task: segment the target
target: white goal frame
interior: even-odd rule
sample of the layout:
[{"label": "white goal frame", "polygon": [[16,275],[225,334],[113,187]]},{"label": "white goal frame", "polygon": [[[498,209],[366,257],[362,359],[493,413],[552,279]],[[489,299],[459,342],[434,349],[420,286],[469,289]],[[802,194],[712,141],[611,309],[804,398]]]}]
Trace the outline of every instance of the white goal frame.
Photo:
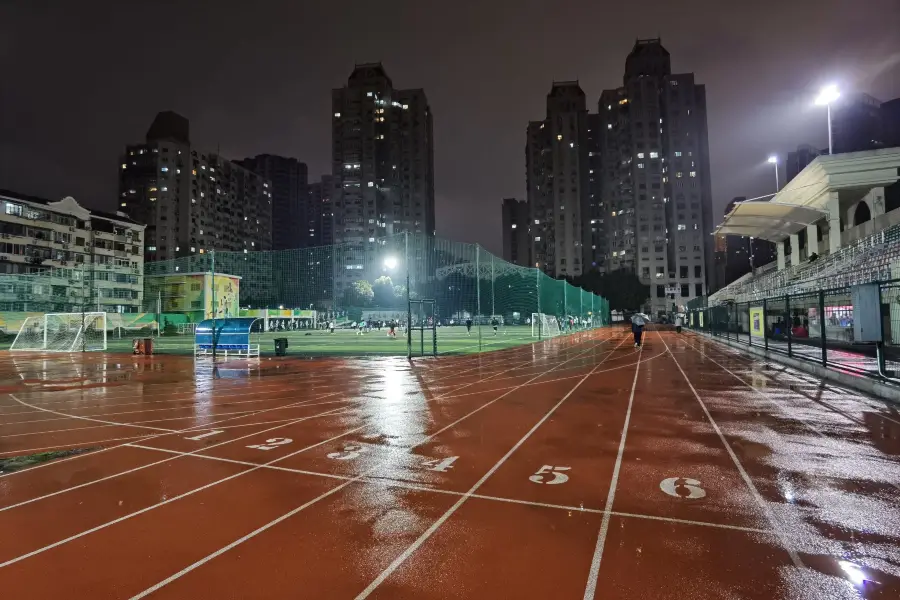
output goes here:
[{"label": "white goal frame", "polygon": [[[99,319],[102,332],[102,348],[91,347],[90,349],[85,348],[86,351],[105,351],[107,347],[107,314],[103,311],[78,313],[46,313],[42,316],[27,317],[21,326],[9,350],[11,351],[71,352],[80,351],[84,335],[84,325],[90,320]],[[81,321],[70,345],[64,348],[48,348],[48,321],[54,317],[76,317]],[[26,328],[34,325],[36,319],[42,324],[42,332],[43,338],[41,347],[21,348],[16,348],[16,345]]]},{"label": "white goal frame", "polygon": [[531,321],[532,331],[532,337],[537,338],[544,338],[555,337],[561,335],[558,322],[554,316],[543,313],[532,313]]}]

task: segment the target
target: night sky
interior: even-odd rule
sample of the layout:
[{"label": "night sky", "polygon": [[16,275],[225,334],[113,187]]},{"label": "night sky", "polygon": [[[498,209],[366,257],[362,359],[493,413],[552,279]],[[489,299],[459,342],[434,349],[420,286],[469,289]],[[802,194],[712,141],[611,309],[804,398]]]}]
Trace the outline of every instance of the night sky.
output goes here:
[{"label": "night sky", "polygon": [[830,82],[886,100],[900,96],[900,3],[896,0],[787,0],[740,3],[709,0],[619,2],[550,0],[274,2],[51,2],[16,0],[0,3],[0,187],[55,199],[69,194],[90,208],[114,209],[117,191],[117,156],[127,143],[140,142],[157,111],[174,110],[189,118],[194,145],[236,159],[262,152],[294,156],[308,164],[311,180],[330,171],[330,89],[344,85],[356,62],[382,61],[396,88],[425,88],[434,116],[438,234],[500,251],[500,199],[525,194],[524,144],[527,121],[543,118],[545,97],[553,80],[579,79],[593,113],[601,90],[621,85],[625,57],[636,39],[661,36],[676,72],[692,71],[707,88],[714,205],[717,217],[733,195],[757,196],[774,190],[774,173],[765,160],[770,152],[786,152],[802,142],[827,147],[825,112],[811,102],[820,85]]}]

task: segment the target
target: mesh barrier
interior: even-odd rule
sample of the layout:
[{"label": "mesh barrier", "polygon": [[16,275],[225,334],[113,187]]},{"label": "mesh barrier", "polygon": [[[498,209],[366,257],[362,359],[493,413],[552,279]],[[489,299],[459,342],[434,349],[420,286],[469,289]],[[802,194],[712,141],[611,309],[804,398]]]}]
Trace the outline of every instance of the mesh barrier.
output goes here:
[{"label": "mesh barrier", "polygon": [[[477,245],[411,233],[383,238],[364,244],[348,243],[314,248],[261,252],[208,252],[166,261],[145,263],[142,312],[108,316],[110,350],[130,350],[133,335],[156,337],[155,352],[192,352],[192,324],[202,318],[206,300],[197,300],[185,310],[185,295],[204,284],[196,282],[196,275],[225,274],[240,278],[232,309],[220,296],[207,305],[218,317],[265,313],[262,351],[272,353],[274,338],[288,337],[288,353],[319,354],[408,354],[411,349],[405,344],[407,327],[436,329],[432,353],[461,353],[493,350],[543,339],[545,332],[566,334],[609,323],[609,307],[605,299],[534,269],[508,263]],[[105,292],[98,287],[89,265],[57,275],[0,276],[0,290],[9,285],[19,298],[31,293],[32,301],[17,304],[18,318],[6,312],[6,334],[16,333],[25,318],[46,312],[91,310]],[[409,314],[409,302],[430,301],[427,316],[418,309]],[[40,304],[42,291],[52,292],[60,302]],[[541,327],[532,328],[532,314],[544,315]],[[393,323],[395,335],[388,334]]]}]

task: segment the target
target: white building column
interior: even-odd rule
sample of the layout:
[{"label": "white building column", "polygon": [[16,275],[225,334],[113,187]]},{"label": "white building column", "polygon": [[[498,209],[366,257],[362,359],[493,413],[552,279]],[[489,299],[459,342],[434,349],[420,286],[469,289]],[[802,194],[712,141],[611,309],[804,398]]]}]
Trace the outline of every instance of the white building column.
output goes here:
[{"label": "white building column", "polygon": [[873,220],[877,217],[886,213],[885,200],[885,192],[883,187],[874,187],[865,198],[870,209],[871,216]]},{"label": "white building column", "polygon": [[820,251],[818,237],[818,226],[816,223],[807,225],[806,229],[807,239],[807,255],[808,259],[813,253],[819,255]]},{"label": "white building column", "polygon": [[791,234],[790,237],[792,266],[796,266],[800,264],[800,249],[799,234]]},{"label": "white building column", "polygon": [[777,270],[781,271],[785,269],[785,239],[776,243],[776,250]]},{"label": "white building column", "polygon": [[828,192],[829,196],[827,203],[829,230],[829,253],[835,253],[839,251],[841,243],[840,210],[838,192],[836,191]]}]

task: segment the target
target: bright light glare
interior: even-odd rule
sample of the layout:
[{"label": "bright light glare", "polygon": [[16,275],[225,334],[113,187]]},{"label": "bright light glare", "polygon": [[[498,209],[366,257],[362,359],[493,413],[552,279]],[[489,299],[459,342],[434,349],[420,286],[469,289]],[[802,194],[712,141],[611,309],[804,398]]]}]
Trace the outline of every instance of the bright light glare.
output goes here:
[{"label": "bright light glare", "polygon": [[853,584],[859,586],[863,584],[867,581],[874,581],[867,577],[858,565],[847,561],[839,561],[839,565]]},{"label": "bright light glare", "polygon": [[815,101],[816,105],[829,105],[840,97],[840,93],[836,85],[833,84],[823,87]]},{"label": "bright light glare", "polygon": [[396,268],[397,264],[397,259],[394,257],[387,257],[384,261],[384,266],[389,269],[393,269]]},{"label": "bright light glare", "polygon": [[778,159],[776,155],[772,155],[767,158],[768,163],[773,164],[777,163]]}]

